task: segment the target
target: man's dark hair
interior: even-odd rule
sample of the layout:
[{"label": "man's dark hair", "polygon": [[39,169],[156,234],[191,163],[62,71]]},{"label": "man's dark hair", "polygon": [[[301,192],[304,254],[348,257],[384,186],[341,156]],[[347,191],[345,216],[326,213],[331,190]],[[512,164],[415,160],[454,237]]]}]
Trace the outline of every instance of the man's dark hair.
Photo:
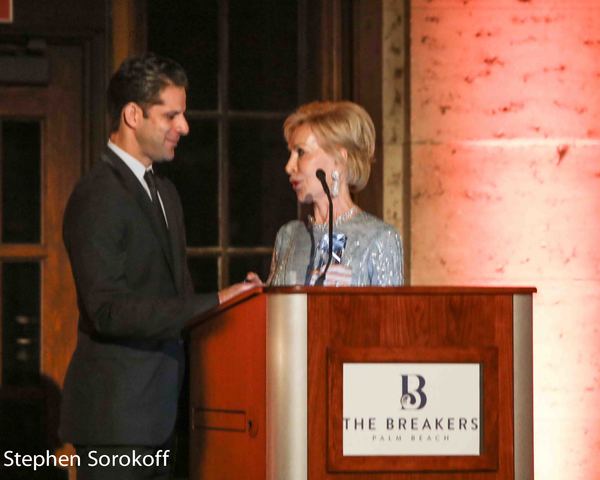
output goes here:
[{"label": "man's dark hair", "polygon": [[168,58],[162,57],[152,53],[147,53],[142,55],[130,57],[124,61],[111,78],[107,92],[107,103],[110,120],[110,128],[112,133],[118,130],[123,107],[130,102],[134,102],[140,106],[146,116],[146,109],[151,106],[160,103],[159,97],[162,90],[169,85],[188,88],[188,80],[184,69],[176,62]]}]

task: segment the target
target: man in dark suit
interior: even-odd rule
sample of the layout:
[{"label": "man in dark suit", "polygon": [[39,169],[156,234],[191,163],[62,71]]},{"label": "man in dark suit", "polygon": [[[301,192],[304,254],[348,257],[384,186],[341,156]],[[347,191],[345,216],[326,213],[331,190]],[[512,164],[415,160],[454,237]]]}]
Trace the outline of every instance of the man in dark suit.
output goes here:
[{"label": "man in dark suit", "polygon": [[152,54],[127,59],[112,78],[108,90],[108,104],[111,121],[110,141],[100,159],[76,186],[65,211],[63,231],[76,285],[79,311],[78,342],[67,372],[64,386],[60,431],[63,440],[73,443],[80,458],[79,479],[168,478],[168,459],[184,365],[181,330],[185,323],[197,315],[251,287],[252,283],[234,285],[215,294],[194,295],[186,260],[183,214],[178,194],[172,183],[153,174],[152,163],[172,160],[178,141],[189,129],[185,116],[187,79],[184,70],[175,62]]}]

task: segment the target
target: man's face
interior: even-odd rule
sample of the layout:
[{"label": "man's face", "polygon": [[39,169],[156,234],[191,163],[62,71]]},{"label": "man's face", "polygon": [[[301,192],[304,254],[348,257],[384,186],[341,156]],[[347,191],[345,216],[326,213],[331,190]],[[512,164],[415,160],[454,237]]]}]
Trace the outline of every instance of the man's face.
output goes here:
[{"label": "man's face", "polygon": [[175,149],[181,136],[187,135],[190,129],[184,115],[186,108],[186,92],[184,88],[172,85],[168,85],[159,93],[160,103],[152,105],[146,109],[146,114],[136,132],[136,138],[142,159],[151,162],[171,161],[174,157]]}]

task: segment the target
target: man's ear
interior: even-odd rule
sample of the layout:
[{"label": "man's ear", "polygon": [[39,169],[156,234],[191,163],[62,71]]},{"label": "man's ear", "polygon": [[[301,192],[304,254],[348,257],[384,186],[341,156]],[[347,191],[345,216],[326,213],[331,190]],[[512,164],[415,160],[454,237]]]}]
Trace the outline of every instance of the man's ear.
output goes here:
[{"label": "man's ear", "polygon": [[139,105],[134,102],[129,102],[123,107],[122,114],[122,118],[125,125],[133,129],[137,128],[142,120],[143,116],[143,111]]}]

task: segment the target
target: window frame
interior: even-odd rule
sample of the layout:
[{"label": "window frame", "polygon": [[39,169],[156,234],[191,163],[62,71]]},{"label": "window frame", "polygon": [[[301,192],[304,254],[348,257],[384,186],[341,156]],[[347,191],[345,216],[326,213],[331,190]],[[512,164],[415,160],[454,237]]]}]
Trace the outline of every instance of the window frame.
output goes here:
[{"label": "window frame", "polygon": [[[372,176],[365,190],[355,196],[355,200],[360,207],[380,217],[383,215],[383,169],[381,84],[382,48],[382,0],[299,0],[298,13],[298,73],[297,77],[298,105],[313,100],[331,100],[350,99],[363,105],[373,118],[377,133],[377,159],[372,168]],[[217,262],[217,287],[222,288],[239,279],[231,279],[229,275],[231,259],[241,257],[270,255],[274,246],[234,246],[230,244],[230,212],[229,169],[230,125],[237,120],[283,120],[290,112],[276,111],[230,110],[229,95],[229,0],[218,0],[218,60],[217,105],[215,110],[189,109],[186,114],[189,120],[209,120],[217,122],[218,136],[218,222],[218,242],[216,246],[187,246],[187,258],[215,258]],[[135,43],[130,45],[130,53],[148,43],[148,33],[138,29]],[[146,2],[127,0],[138,12],[138,18],[147,19]],[[305,206],[297,205],[297,218],[303,218],[309,210]],[[123,45],[115,45],[115,49],[123,50]],[[142,29],[148,29],[144,21]]]}]

